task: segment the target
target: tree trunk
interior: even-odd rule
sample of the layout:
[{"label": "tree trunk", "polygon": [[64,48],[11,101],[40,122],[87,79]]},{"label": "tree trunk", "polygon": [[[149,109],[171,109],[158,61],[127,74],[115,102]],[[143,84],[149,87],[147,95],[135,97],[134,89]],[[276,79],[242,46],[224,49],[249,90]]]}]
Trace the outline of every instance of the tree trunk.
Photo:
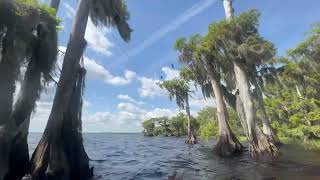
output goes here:
[{"label": "tree trunk", "polygon": [[10,128],[10,117],[12,110],[13,99],[15,88],[15,80],[17,79],[19,72],[19,62],[15,52],[14,33],[12,30],[8,30],[6,36],[3,41],[2,58],[0,62],[0,118],[0,179],[4,179],[5,175],[9,172],[9,158],[12,135],[12,132]]},{"label": "tree trunk", "polygon": [[189,104],[188,100],[188,96],[186,99],[186,110],[188,121],[188,136],[185,142],[185,143],[190,144],[195,144],[199,143],[197,141],[197,139],[194,133],[194,129],[191,126],[191,118],[192,118],[191,116]]},{"label": "tree trunk", "polygon": [[55,9],[56,10],[56,14],[57,13],[60,2],[60,0],[51,0],[50,7]]},{"label": "tree trunk", "polygon": [[268,139],[266,135],[264,135],[257,123],[255,115],[256,111],[254,105],[253,99],[251,94],[249,81],[247,75],[243,69],[236,63],[234,63],[234,70],[237,84],[239,89],[240,97],[244,107],[246,120],[248,128],[248,139],[250,148],[250,152],[253,159],[266,161],[275,159],[279,157],[279,153],[277,147]]},{"label": "tree trunk", "polygon": [[39,98],[41,89],[41,72],[35,58],[32,58],[27,68],[17,101],[14,107],[14,110],[10,119],[11,122],[14,123],[14,129],[11,130],[15,132],[15,134],[12,141],[12,145],[10,149],[10,171],[7,177],[8,180],[15,179],[20,179],[28,172],[29,168],[29,153],[27,139],[28,133],[31,114],[35,106],[36,100]]},{"label": "tree trunk", "polygon": [[[92,171],[86,166],[89,162],[88,158],[82,153],[85,153],[82,143],[80,139],[82,133],[73,134],[70,132],[66,132],[65,126],[70,123],[71,119],[66,116],[65,112],[68,111],[74,91],[74,85],[76,84],[78,76],[80,58],[83,54],[86,44],[84,37],[90,9],[89,8],[89,0],[80,0],[78,6],[77,11],[71,33],[70,39],[68,43],[61,74],[58,84],[54,100],[53,105],[45,131],[35,151],[32,156],[31,163],[31,173],[34,180],[50,179],[51,180],[87,179],[92,175]],[[73,148],[77,150],[74,155],[70,156],[70,149],[74,149]],[[74,162],[81,162],[78,166],[74,166]],[[66,138],[65,133],[70,134],[70,138]]]},{"label": "tree trunk", "polygon": [[232,6],[232,0],[223,0],[224,10],[225,8],[225,14],[227,19],[231,19],[233,17],[234,11],[233,7]]},{"label": "tree trunk", "polygon": [[267,136],[269,140],[275,144],[280,144],[280,142],[277,136],[272,128],[271,129],[270,123],[268,119],[264,104],[263,98],[262,91],[260,87],[255,80],[256,79],[253,79],[253,83],[255,87],[255,91],[254,89],[258,102],[258,105],[260,118],[262,122],[263,127],[262,129],[263,133]]},{"label": "tree trunk", "polygon": [[[250,89],[250,85],[246,71],[241,68],[235,61],[233,66],[236,79],[236,83],[238,88],[241,101],[243,105],[244,110],[248,129],[248,139],[250,148],[250,154],[253,159],[262,160],[270,160],[278,158],[279,156],[278,148],[271,142],[269,140],[263,133],[257,124],[255,115],[256,111]],[[223,0],[227,20],[229,20],[233,17],[233,13],[232,0]]]},{"label": "tree trunk", "polygon": [[220,85],[221,89],[222,87],[223,94],[226,104],[227,104],[237,112],[240,122],[243,128],[244,134],[245,132],[246,137],[248,137],[248,128],[247,126],[245,114],[243,104],[241,101],[240,97],[237,91],[236,95],[234,95],[229,92],[228,91],[225,86]]},{"label": "tree trunk", "polygon": [[239,118],[241,124],[244,132],[247,138],[248,140],[249,138],[248,127],[247,125],[245,113],[244,109],[243,104],[239,95],[237,93],[236,98],[236,108],[235,108]]},{"label": "tree trunk", "polygon": [[219,138],[217,143],[214,148],[215,153],[221,156],[225,157],[229,156],[233,156],[242,152],[243,147],[232,131],[228,123],[228,114],[226,106],[223,97],[219,81],[213,77],[211,77],[211,82],[216,102],[217,108],[217,114],[219,126]]}]

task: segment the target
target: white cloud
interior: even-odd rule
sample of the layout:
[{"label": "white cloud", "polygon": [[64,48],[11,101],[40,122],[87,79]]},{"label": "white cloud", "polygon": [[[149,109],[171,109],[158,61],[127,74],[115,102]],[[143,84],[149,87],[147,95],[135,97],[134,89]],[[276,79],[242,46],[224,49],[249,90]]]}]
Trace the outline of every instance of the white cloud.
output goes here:
[{"label": "white cloud", "polygon": [[[161,81],[152,79],[153,78],[142,77],[137,78],[141,82],[141,86],[138,90],[140,96],[143,97],[162,97],[167,98],[167,92],[159,87],[158,83],[162,82]],[[215,106],[215,102],[212,98],[208,99],[204,99],[204,98],[200,89],[196,89],[193,82],[189,83],[190,90],[194,93],[190,99],[189,97],[189,103],[191,107],[191,109],[197,109],[202,108],[208,106]],[[163,71],[164,75],[164,80],[170,80],[174,79],[179,78],[179,70],[177,70],[167,67],[162,67],[161,70]]]},{"label": "white cloud", "polygon": [[163,89],[159,87],[158,83],[160,83],[160,81],[149,78],[144,77],[140,77],[137,79],[141,82],[141,86],[138,90],[139,95],[142,97],[149,97],[162,96],[166,95],[166,91]]},{"label": "white cloud", "polygon": [[134,104],[130,103],[119,103],[118,105],[118,109],[121,111],[129,112],[134,113],[143,113],[141,109],[139,108],[141,107],[139,107]]},{"label": "white cloud", "polygon": [[176,70],[168,67],[164,67],[161,69],[164,73],[165,74],[165,78],[166,80],[170,80],[174,79],[179,78],[179,70]]},{"label": "white cloud", "polygon": [[113,75],[107,70],[102,66],[98,64],[93,60],[90,59],[86,57],[84,59],[84,65],[87,71],[87,78],[92,80],[98,78],[102,80],[107,84],[119,86],[128,84],[135,78],[136,74],[135,72],[127,70],[124,73],[124,77],[117,76]]},{"label": "white cloud", "polygon": [[[162,82],[159,80],[155,80],[151,78],[144,77],[140,77],[137,79],[141,82],[141,86],[138,90],[139,95],[142,97],[154,97],[158,96],[159,97],[164,96],[167,94],[165,90],[161,88],[160,88],[158,84]],[[179,77],[179,71],[168,67],[163,67],[161,69],[165,75],[164,76],[164,80],[171,80]]]},{"label": "white cloud", "polygon": [[138,101],[134,99],[128,95],[124,95],[120,94],[117,96],[118,99],[133,103],[139,105],[141,105],[145,103],[142,101]]},{"label": "white cloud", "polygon": [[153,109],[153,110],[146,113],[144,117],[146,118],[144,119],[147,119],[166,116],[168,117],[171,117],[175,115],[180,111],[176,110],[178,109],[174,110],[162,108],[157,108]]},{"label": "white cloud", "polygon": [[[84,56],[84,65],[87,71],[87,78],[90,80],[100,79],[105,83],[109,85],[116,85],[114,86],[126,85],[132,82],[132,80],[136,77],[136,73],[132,71],[128,70],[125,71],[123,77],[119,76],[116,76],[112,74],[101,65],[97,64],[94,60]],[[60,68],[62,67],[63,57],[64,56],[60,52],[60,54],[58,62]],[[59,49],[60,51],[64,52],[66,51],[66,47],[60,46]]]},{"label": "white cloud", "polygon": [[101,26],[97,27],[94,25],[91,19],[92,18],[89,18],[86,31],[85,38],[87,40],[89,47],[90,48],[96,52],[102,54],[102,55],[111,56],[112,54],[113,53],[109,50],[115,45],[108,39],[107,35],[111,33],[111,29],[104,27]]}]

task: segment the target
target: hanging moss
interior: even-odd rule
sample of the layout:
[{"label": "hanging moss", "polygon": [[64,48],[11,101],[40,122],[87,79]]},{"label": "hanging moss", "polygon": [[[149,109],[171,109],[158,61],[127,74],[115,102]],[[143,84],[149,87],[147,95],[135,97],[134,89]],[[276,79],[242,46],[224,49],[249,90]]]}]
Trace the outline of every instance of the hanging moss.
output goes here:
[{"label": "hanging moss", "polygon": [[[1,90],[0,104],[10,107],[0,111],[1,121],[0,125],[7,128],[2,128],[0,134],[5,135],[0,138],[0,143],[7,142],[8,152],[0,155],[8,158],[2,161],[6,167],[0,166],[4,168],[5,179],[18,179],[25,174],[28,169],[29,159],[29,155],[27,141],[27,137],[29,126],[30,116],[35,107],[36,102],[39,98],[41,90],[43,89],[44,83],[49,81],[57,59],[57,33],[56,28],[58,21],[52,16],[52,12],[46,7],[39,4],[35,1],[23,1],[19,0],[15,1],[8,0],[4,0],[0,2],[1,53],[1,60],[0,67],[1,73],[7,73],[0,78],[1,89],[6,88],[6,92]],[[23,76],[19,70],[25,65],[27,70],[24,76],[21,88],[16,101],[13,105],[13,96],[15,89],[15,83],[19,77]],[[3,179],[3,174],[0,174],[0,179]]]},{"label": "hanging moss", "polygon": [[127,6],[124,0],[110,0],[106,1],[98,0],[93,0],[90,4],[90,10],[91,8],[90,15],[92,22],[96,25],[100,25],[100,24],[108,27],[111,26],[117,26],[117,28],[123,40],[128,41],[130,40],[130,36],[132,31],[127,22],[129,19],[129,13],[127,10]]}]

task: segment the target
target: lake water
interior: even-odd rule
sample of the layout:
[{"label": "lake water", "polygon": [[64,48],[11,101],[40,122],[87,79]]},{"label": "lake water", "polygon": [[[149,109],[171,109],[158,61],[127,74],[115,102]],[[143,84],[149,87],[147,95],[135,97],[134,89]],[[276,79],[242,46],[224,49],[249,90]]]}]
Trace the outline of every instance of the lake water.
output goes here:
[{"label": "lake water", "polygon": [[[185,145],[184,138],[164,137],[145,137],[141,134],[85,134],[84,137],[86,151],[91,159],[91,164],[94,168],[95,180],[149,180],[168,179],[168,176],[172,175],[176,172],[181,172],[185,173],[185,180],[216,180],[227,180],[231,179],[236,180],[270,180],[277,179],[281,180],[285,179],[296,180],[320,180],[320,152],[305,151],[288,145],[282,146],[281,150],[283,155],[281,159],[277,162],[269,163],[258,163],[251,160],[247,152],[239,157],[224,159],[214,156],[212,152],[212,144],[215,142],[205,143],[201,143],[197,145]],[[33,151],[41,137],[41,134],[30,134],[29,141],[30,151]]]}]

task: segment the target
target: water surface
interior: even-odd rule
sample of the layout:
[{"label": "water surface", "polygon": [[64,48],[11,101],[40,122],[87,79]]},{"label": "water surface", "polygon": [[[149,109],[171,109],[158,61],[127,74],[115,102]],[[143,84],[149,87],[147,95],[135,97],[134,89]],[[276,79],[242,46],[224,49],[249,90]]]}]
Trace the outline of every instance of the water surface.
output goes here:
[{"label": "water surface", "polygon": [[[177,172],[183,172],[185,175],[185,180],[193,180],[197,179],[204,180],[227,180],[231,179],[236,180],[266,180],[277,179],[281,180],[286,179],[295,180],[320,180],[320,152],[302,150],[289,145],[282,146],[281,151],[283,155],[281,161],[270,163],[258,163],[251,160],[247,152],[240,156],[234,158],[224,159],[214,156],[211,150],[214,142],[206,143],[201,143],[197,145],[185,145],[184,138],[166,137],[145,137],[140,134],[85,134],[84,137],[86,150],[91,160],[91,165],[94,166],[95,180],[151,180],[166,179]],[[34,150],[42,134],[30,134],[29,140],[30,152]]]}]

